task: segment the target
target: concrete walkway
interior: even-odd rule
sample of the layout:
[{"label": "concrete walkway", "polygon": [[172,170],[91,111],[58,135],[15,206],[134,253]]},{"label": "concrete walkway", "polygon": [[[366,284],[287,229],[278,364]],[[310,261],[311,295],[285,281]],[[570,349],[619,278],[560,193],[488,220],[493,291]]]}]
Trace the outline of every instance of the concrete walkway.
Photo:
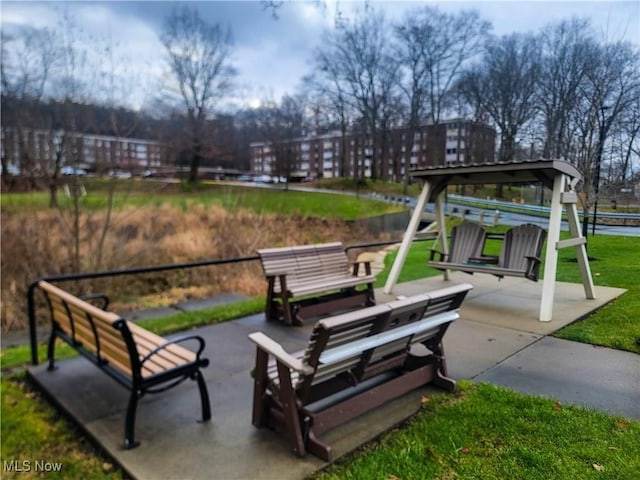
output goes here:
[{"label": "concrete walkway", "polygon": [[[75,419],[133,478],[148,479],[302,479],[323,467],[325,463],[311,455],[299,459],[292,454],[283,438],[268,430],[256,430],[251,424],[252,369],[255,352],[246,335],[260,329],[280,342],[286,350],[293,351],[305,344],[312,326],[294,328],[264,321],[263,314],[196,330],[207,342],[206,355],[212,363],[204,372],[212,402],[213,420],[205,424],[198,423],[199,397],[192,381],[163,394],[144,398],[138,409],[137,432],[140,447],[127,451],[121,448],[128,392],[83,358],[62,361],[54,372],[48,372],[43,365],[30,369],[30,374],[49,396]],[[596,287],[597,300],[585,300],[582,285],[561,283],[557,285],[553,322],[542,323],[537,320],[540,285],[525,280],[506,278],[499,282],[494,277],[457,273],[452,276],[452,282],[470,281],[475,287],[463,305],[460,319],[454,323],[445,337],[449,375],[456,379],[473,379],[503,385],[519,391],[553,397],[565,403],[574,403],[640,420],[640,355],[554,339],[546,335],[586,315],[623,293],[623,289]],[[426,388],[415,391],[323,436],[334,448],[336,457],[340,457],[407,418],[419,408],[421,395],[434,394],[437,390]],[[448,285],[438,277],[397,285],[395,295],[410,295]],[[376,292],[379,303],[388,299],[382,292]]]}]

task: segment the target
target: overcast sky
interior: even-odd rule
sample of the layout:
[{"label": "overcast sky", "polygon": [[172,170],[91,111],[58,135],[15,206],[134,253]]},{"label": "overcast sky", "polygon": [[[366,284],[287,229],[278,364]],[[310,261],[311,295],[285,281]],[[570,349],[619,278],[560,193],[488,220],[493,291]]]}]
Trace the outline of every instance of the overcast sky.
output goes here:
[{"label": "overcast sky", "polygon": [[[211,23],[218,23],[230,26],[234,40],[233,63],[239,74],[237,80],[239,101],[247,105],[255,105],[258,99],[268,97],[278,98],[284,93],[293,93],[303,75],[308,74],[311,51],[320,44],[323,31],[332,26],[335,13],[338,7],[347,18],[364,5],[364,1],[338,2],[331,0],[310,2],[285,2],[279,10],[277,19],[258,1],[194,2],[203,18]],[[16,2],[3,0],[0,4],[2,28],[8,32],[25,25],[40,27],[54,26],[62,10],[70,12],[84,32],[109,42],[120,54],[136,61],[140,68],[135,75],[142,84],[149,85],[166,74],[158,36],[165,18],[176,2],[121,1],[105,2]],[[480,1],[470,2],[370,1],[374,8],[384,10],[389,19],[401,18],[407,10],[427,3],[452,12],[467,8],[476,8],[482,17],[493,24],[493,32],[499,35],[515,32],[535,31],[548,23],[574,16],[589,17],[599,34],[611,40],[626,40],[640,45],[640,1],[625,1]]]}]

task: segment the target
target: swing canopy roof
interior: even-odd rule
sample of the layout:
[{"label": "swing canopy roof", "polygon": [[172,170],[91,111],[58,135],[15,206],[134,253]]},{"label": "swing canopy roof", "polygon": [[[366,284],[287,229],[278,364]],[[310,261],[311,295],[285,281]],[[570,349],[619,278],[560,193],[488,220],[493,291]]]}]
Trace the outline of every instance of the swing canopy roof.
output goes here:
[{"label": "swing canopy roof", "polygon": [[582,175],[575,166],[565,161],[559,160],[538,159],[515,162],[503,162],[449,166],[430,167],[413,171],[409,174],[414,178],[421,179],[430,183],[431,187],[430,199],[434,199],[449,185],[499,184],[528,183],[536,183],[540,182],[546,187],[552,189],[555,177],[559,174],[563,174],[572,179],[582,180]]}]

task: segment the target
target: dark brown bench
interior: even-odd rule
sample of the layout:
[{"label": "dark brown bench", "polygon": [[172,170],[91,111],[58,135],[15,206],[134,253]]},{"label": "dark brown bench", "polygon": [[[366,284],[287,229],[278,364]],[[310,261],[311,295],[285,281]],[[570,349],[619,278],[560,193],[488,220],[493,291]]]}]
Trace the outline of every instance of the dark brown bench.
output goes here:
[{"label": "dark brown bench", "polygon": [[[371,272],[370,262],[350,262],[344,247],[340,242],[323,244],[265,249],[257,250],[268,282],[266,309],[266,316],[269,320],[283,318],[285,322],[291,325],[303,325],[303,318],[333,312],[340,309],[375,305],[375,299],[373,285],[375,277]],[[360,268],[361,263],[364,267],[364,273]]]},{"label": "dark brown bench", "polygon": [[484,246],[484,237],[479,234],[468,235],[474,229],[466,228],[466,234],[456,239],[452,236],[452,252],[461,250],[460,243],[467,242],[465,253],[447,256],[440,253],[440,259],[435,261],[434,257],[438,252],[432,250],[428,265],[439,270],[456,270],[471,274],[476,273],[486,273],[502,278],[506,276],[526,278],[533,281],[538,281],[541,261],[541,253],[546,234],[544,229],[534,224],[524,224],[512,228],[505,233],[500,252],[498,256],[488,256],[482,254],[482,246]]},{"label": "dark brown bench", "polygon": [[[171,340],[166,340],[111,312],[107,312],[108,298],[102,294],[79,298],[45,281],[40,281],[38,285],[45,295],[50,309],[52,324],[52,330],[48,346],[49,370],[56,368],[54,358],[56,338],[62,339],[107,374],[131,391],[125,422],[125,449],[133,448],[139,444],[135,439],[135,420],[138,400],[147,393],[159,393],[177,385],[188,378],[197,381],[200,393],[203,421],[208,421],[211,416],[208,392],[200,369],[208,366],[209,360],[201,357],[205,344],[201,337],[193,335]],[[179,344],[192,340],[197,346],[197,352],[193,352]],[[101,309],[88,302],[101,301]]]},{"label": "dark brown bench", "polygon": [[[455,382],[448,378],[442,340],[449,325],[459,317],[458,309],[472,285],[461,284],[420,295],[335,316],[316,323],[306,348],[297,354],[289,354],[276,342],[260,331],[248,335],[257,346],[254,374],[253,425],[259,428],[268,427],[285,434],[295,454],[302,456],[307,450],[328,462],[332,460],[332,447],[319,440],[319,435],[393,399],[431,382],[448,390],[454,390]],[[417,344],[423,344],[429,351],[418,352]]]}]

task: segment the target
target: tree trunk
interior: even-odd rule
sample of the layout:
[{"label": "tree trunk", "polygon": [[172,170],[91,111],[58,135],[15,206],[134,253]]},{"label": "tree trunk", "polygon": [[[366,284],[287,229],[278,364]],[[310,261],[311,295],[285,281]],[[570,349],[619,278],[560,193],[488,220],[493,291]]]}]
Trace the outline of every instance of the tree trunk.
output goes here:
[{"label": "tree trunk", "polygon": [[201,159],[201,152],[202,148],[199,141],[197,141],[193,149],[190,166],[190,170],[189,174],[188,183],[192,184],[196,184],[198,180],[198,171]]},{"label": "tree trunk", "polygon": [[586,205],[583,208],[583,216],[582,233],[583,237],[587,238],[588,234],[589,218],[589,209]]},{"label": "tree trunk", "polygon": [[58,208],[57,191],[57,176],[53,175],[49,180],[49,208]]}]

